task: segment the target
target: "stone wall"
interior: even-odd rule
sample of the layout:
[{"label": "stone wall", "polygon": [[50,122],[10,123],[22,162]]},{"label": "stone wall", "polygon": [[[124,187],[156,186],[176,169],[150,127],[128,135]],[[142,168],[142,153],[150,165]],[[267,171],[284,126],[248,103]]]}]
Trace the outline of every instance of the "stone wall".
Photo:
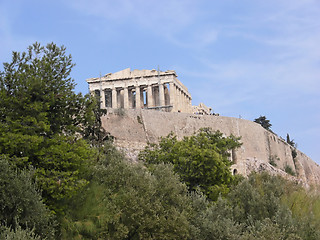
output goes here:
[{"label": "stone wall", "polygon": [[[293,160],[292,153],[293,148],[282,139],[261,127],[260,125],[248,120],[227,117],[208,115],[203,116],[184,113],[170,113],[151,110],[126,110],[120,112],[112,111],[102,118],[103,127],[114,136],[117,146],[125,151],[129,158],[135,161],[137,157],[138,152],[144,148],[148,142],[158,142],[159,137],[168,135],[170,132],[174,132],[180,139],[184,136],[189,136],[197,132],[199,128],[209,127],[215,130],[219,130],[226,135],[232,134],[236,136],[241,136],[241,141],[243,144],[240,148],[232,153],[232,158],[236,164],[232,167],[238,174],[247,175],[252,171],[266,170],[285,175],[284,169],[287,165],[297,172],[298,178],[301,181],[308,184],[320,184],[320,166],[311,160],[308,156],[297,150],[297,157]],[[271,158],[277,164],[276,168],[270,165]]]}]

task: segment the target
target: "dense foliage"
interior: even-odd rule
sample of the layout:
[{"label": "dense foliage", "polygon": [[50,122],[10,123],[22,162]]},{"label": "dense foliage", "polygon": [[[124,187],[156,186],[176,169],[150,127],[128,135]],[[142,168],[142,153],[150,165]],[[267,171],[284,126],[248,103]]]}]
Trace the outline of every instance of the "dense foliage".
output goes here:
[{"label": "dense foliage", "polygon": [[36,234],[43,237],[47,237],[48,239],[52,239],[54,232],[54,223],[53,216],[42,201],[39,193],[32,179],[32,172],[26,170],[18,171],[11,167],[9,163],[10,159],[4,155],[0,155],[0,225],[5,226],[9,226],[13,228],[17,228],[21,227],[26,228],[34,228]]},{"label": "dense foliage", "polygon": [[5,240],[41,240],[45,238],[43,238],[35,233],[33,229],[25,228],[27,229],[20,228],[22,227],[18,225],[15,229],[10,227],[4,226],[0,227],[0,239]]},{"label": "dense foliage", "polygon": [[265,174],[253,174],[232,187],[229,193],[223,198],[219,197],[217,201],[210,201],[200,192],[195,191],[188,193],[186,184],[179,182],[178,176],[173,173],[173,166],[169,164],[158,164],[149,170],[141,165],[136,165],[119,158],[113,158],[108,154],[96,167],[95,177],[85,192],[80,193],[77,199],[62,223],[63,229],[63,239],[193,239],[197,240],[226,239],[234,240],[263,239],[319,239],[320,235],[319,226],[320,203],[319,196],[308,192],[303,188],[282,178]]},{"label": "dense foliage", "polygon": [[11,163],[22,169],[27,166],[32,165],[35,169],[35,174],[41,187],[44,199],[51,209],[58,212],[63,211],[63,207],[60,203],[69,198],[87,184],[85,177],[87,167],[94,154],[89,144],[83,140],[81,136],[89,138],[95,134],[91,129],[95,121],[94,109],[96,104],[95,99],[74,92],[74,83],[70,76],[70,71],[74,65],[71,56],[66,55],[65,47],[59,47],[52,43],[44,47],[39,44],[35,43],[22,53],[13,52],[12,61],[4,64],[4,71],[0,73],[0,154],[7,154],[11,159]]},{"label": "dense foliage", "polygon": [[220,131],[214,132],[207,128],[202,128],[195,136],[184,137],[180,142],[175,135],[171,134],[164,138],[161,138],[159,144],[149,144],[145,150],[140,153],[139,159],[147,163],[151,168],[154,164],[165,163],[169,163],[173,164],[175,172],[179,175],[181,179],[188,187],[191,192],[199,187],[201,190],[209,199],[216,200],[220,193],[224,194],[227,193],[234,179],[230,171],[230,167],[232,163],[229,158],[231,150],[241,146],[240,139],[233,136],[225,137]]},{"label": "dense foliage", "polygon": [[[296,184],[275,176],[271,176],[266,173],[250,175],[248,179],[245,179],[231,189],[230,193],[224,198],[219,198],[214,204],[208,204],[202,199],[198,197],[194,209],[197,213],[195,223],[199,230],[196,239],[271,239],[319,239],[320,235],[319,225],[320,221],[317,217],[310,213],[317,212],[319,215],[319,193],[315,196]],[[302,198],[304,200],[307,206],[303,206]],[[297,217],[298,212],[305,212]]]},{"label": "dense foliage", "polygon": [[147,149],[140,154],[141,163],[131,163],[112,144],[101,129],[101,115],[105,113],[99,107],[99,101],[92,97],[74,93],[74,84],[69,75],[72,67],[71,56],[66,56],[64,47],[58,47],[54,44],[48,44],[46,48],[34,43],[26,53],[14,53],[12,63],[4,63],[4,70],[0,75],[0,239],[36,240],[41,239],[186,239],[195,240],[224,239],[228,240],[275,239],[297,240],[302,239],[320,239],[320,198],[317,189],[307,190],[297,184],[278,177],[265,174],[253,174],[246,178],[234,178],[230,172],[230,151],[240,146],[239,139],[233,136],[225,137],[221,133],[203,129],[196,135],[179,140],[172,134],[160,140],[159,145],[149,145]]},{"label": "dense foliage", "polygon": [[188,221],[191,210],[191,202],[188,197],[186,187],[173,172],[171,165],[159,165],[151,171],[139,164],[131,164],[123,159],[112,146],[108,145],[103,150],[103,156],[95,167],[94,176],[88,188],[77,197],[74,206],[76,206],[76,211],[70,211],[64,220],[64,237],[68,239],[86,236],[91,239],[187,239],[189,235],[189,223]]}]

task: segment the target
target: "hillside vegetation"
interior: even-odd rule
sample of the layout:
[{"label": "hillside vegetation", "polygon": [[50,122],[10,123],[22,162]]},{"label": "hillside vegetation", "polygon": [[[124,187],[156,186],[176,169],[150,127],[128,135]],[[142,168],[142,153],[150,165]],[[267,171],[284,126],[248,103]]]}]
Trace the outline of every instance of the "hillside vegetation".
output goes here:
[{"label": "hillside vegetation", "polygon": [[298,184],[267,173],[250,175],[247,179],[230,174],[229,151],[241,146],[241,139],[233,136],[224,136],[219,132],[213,132],[209,129],[202,129],[193,136],[179,140],[172,134],[160,140],[159,145],[152,144],[140,153],[140,162],[133,164],[126,160],[123,154],[115,148],[110,137],[102,130],[100,118],[105,112],[99,108],[100,104],[94,96],[78,94],[74,93],[74,81],[69,77],[73,65],[71,56],[66,54],[66,49],[51,43],[44,47],[36,43],[22,53],[14,52],[10,63],[4,63],[0,78],[0,239],[163,239],[303,239],[320,239],[320,199],[317,189],[306,190]]}]

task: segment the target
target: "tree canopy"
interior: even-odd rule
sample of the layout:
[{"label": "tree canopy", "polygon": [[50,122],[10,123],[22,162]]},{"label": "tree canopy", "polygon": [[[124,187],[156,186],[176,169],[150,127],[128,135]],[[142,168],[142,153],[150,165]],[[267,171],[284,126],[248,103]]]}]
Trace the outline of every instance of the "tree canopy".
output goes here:
[{"label": "tree canopy", "polygon": [[255,119],[254,122],[258,123],[259,124],[264,128],[267,130],[271,131],[271,126],[273,125],[269,122],[271,121],[267,119],[266,116],[260,116],[260,117]]},{"label": "tree canopy", "polygon": [[229,159],[231,150],[241,146],[240,139],[232,135],[228,137],[224,137],[220,131],[214,132],[207,128],[203,128],[196,135],[188,137],[184,137],[180,142],[174,134],[170,134],[166,137],[161,139],[159,144],[150,144],[145,150],[140,153],[139,159],[150,165],[162,163],[170,163],[174,165],[174,170],[186,184],[191,191],[199,187],[206,195],[208,197],[213,200],[217,198],[220,193],[227,193],[230,186],[234,178],[231,173],[230,168],[233,162]]},{"label": "tree canopy", "polygon": [[94,153],[89,144],[81,138],[93,138],[98,135],[97,128],[93,128],[95,122],[100,121],[100,115],[94,112],[99,112],[96,100],[89,95],[75,94],[74,89],[74,80],[69,76],[73,65],[71,55],[67,55],[65,47],[51,43],[43,47],[38,42],[29,47],[27,51],[21,53],[13,52],[11,63],[3,63],[4,69],[0,74],[0,154],[5,154],[10,157],[12,163],[21,169],[31,164],[36,170],[35,174],[43,191],[43,196],[45,200],[54,211],[61,211],[58,202],[73,195],[77,191],[87,184],[84,176],[86,167],[89,163]]},{"label": "tree canopy", "polygon": [[32,180],[33,171],[26,170],[18,171],[10,165],[10,159],[4,155],[0,155],[0,226],[9,226],[13,228],[20,226],[24,228],[33,228],[36,234],[48,239],[52,239],[54,232],[54,223],[53,216],[42,201],[41,196],[35,184]]},{"label": "tree canopy", "polygon": [[190,228],[189,219],[191,216],[191,199],[188,197],[186,184],[181,183],[178,176],[172,170],[172,166],[168,164],[161,164],[156,166],[150,171],[141,164],[138,163],[132,164],[126,160],[111,144],[106,144],[102,151],[100,152],[101,156],[94,168],[93,179],[86,189],[78,194],[74,199],[73,208],[68,213],[63,224],[64,228],[63,235],[65,239],[79,239],[83,237],[88,237],[85,239],[187,239],[190,233]]},{"label": "tree canopy", "polygon": [[295,143],[294,139],[290,139],[290,136],[287,132],[286,138],[286,142],[291,146],[295,148],[297,148],[297,144]]}]

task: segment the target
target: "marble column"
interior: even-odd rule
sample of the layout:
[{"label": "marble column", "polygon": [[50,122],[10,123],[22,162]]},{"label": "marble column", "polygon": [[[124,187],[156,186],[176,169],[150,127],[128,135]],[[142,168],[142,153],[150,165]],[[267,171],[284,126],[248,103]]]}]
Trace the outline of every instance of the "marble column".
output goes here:
[{"label": "marble column", "polygon": [[169,96],[170,102],[171,107],[172,105],[172,111],[176,111],[176,106],[175,97],[176,95],[175,86],[173,82],[171,82],[169,83],[169,87],[170,93],[169,91],[170,98]]},{"label": "marble column", "polygon": [[101,103],[100,107],[104,109],[105,107],[106,109],[105,98],[105,92],[106,91],[102,90],[100,92],[100,99]]},{"label": "marble column", "polygon": [[182,113],[183,112],[185,111],[184,106],[184,93],[181,89],[180,92],[180,94],[181,106],[180,108],[182,109],[180,109]]},{"label": "marble column", "polygon": [[191,98],[189,95],[188,100],[188,112],[191,113],[192,113],[192,106],[191,102]]},{"label": "marble column", "polygon": [[177,91],[178,101],[177,108],[178,106],[178,111],[182,112],[180,111],[182,110],[181,107],[182,107],[181,102],[181,93],[180,88],[177,87]]},{"label": "marble column", "polygon": [[153,106],[159,106],[159,88],[157,87],[153,87],[152,91],[153,97]]},{"label": "marble column", "polygon": [[176,102],[175,100],[176,109],[176,113],[179,109],[179,90],[177,86],[175,86],[175,96]]},{"label": "marble column", "polygon": [[147,106],[148,108],[153,107],[153,98],[152,87],[153,86],[149,85],[147,87]]},{"label": "marble column", "polygon": [[117,92],[116,88],[112,88],[112,108],[116,109],[117,107],[118,109],[117,96]]},{"label": "marble column", "polygon": [[132,89],[129,89],[128,87],[128,100],[129,104],[128,102],[128,108],[133,108],[133,93]]},{"label": "marble column", "polygon": [[[165,102],[165,106],[169,106],[170,105],[169,98],[170,100],[169,96],[169,92],[168,89],[167,84],[164,84],[164,94]],[[167,108],[166,111],[168,110]]]},{"label": "marble column", "polygon": [[128,109],[129,107],[129,100],[128,87],[125,87],[124,90],[124,109]]},{"label": "marble column", "polygon": [[183,92],[183,108],[184,112],[187,112],[187,94],[186,96],[185,92]]},{"label": "marble column", "polygon": [[136,86],[135,90],[136,94],[135,95],[136,109],[140,109],[141,107],[141,97],[140,90],[140,86]]},{"label": "marble column", "polygon": [[159,101],[160,99],[159,106],[161,107],[165,106],[165,99],[164,90],[164,86],[161,82],[159,85]]},{"label": "marble column", "polygon": [[181,112],[185,112],[184,106],[185,108],[184,104],[185,106],[184,97],[184,93],[181,88]]}]

